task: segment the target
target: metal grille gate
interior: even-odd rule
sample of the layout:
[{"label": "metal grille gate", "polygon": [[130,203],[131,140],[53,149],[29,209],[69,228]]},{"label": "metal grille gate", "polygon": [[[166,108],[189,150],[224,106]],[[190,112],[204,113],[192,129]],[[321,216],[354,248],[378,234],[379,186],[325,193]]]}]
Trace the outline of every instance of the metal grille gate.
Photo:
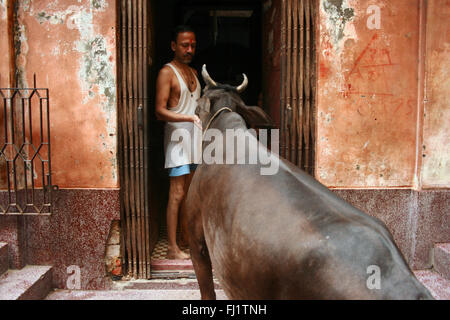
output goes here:
[{"label": "metal grille gate", "polygon": [[49,89],[36,88],[36,77],[34,74],[34,86],[30,88],[0,88],[0,96],[2,103],[0,114],[0,122],[3,129],[0,133],[1,146],[0,155],[0,215],[50,215],[52,211],[52,191],[58,187],[52,185],[51,177],[50,142]]},{"label": "metal grille gate", "polygon": [[315,117],[316,67],[316,48],[315,44],[316,16],[316,0],[282,0],[281,43],[281,59],[282,63],[281,74],[282,78],[281,85],[281,126],[281,133],[280,154],[284,157],[310,174],[314,174]]},{"label": "metal grille gate", "polygon": [[123,266],[128,275],[134,278],[146,279],[150,278],[150,253],[149,216],[148,145],[148,73],[148,19],[148,0],[122,0],[117,2],[118,22],[118,88],[119,136],[119,164],[121,187],[121,204],[122,248]]}]

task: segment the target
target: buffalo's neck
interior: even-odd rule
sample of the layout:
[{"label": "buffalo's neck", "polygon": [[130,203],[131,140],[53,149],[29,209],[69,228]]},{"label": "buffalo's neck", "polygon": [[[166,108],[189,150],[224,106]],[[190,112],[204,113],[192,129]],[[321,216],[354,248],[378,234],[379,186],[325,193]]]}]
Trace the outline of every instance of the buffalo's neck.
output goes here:
[{"label": "buffalo's neck", "polygon": [[225,134],[227,129],[237,130],[240,129],[247,130],[247,128],[246,124],[244,120],[238,113],[226,111],[222,111],[220,115],[212,122],[210,128],[213,128],[218,130]]},{"label": "buffalo's neck", "polygon": [[[238,146],[243,145],[237,140],[237,137],[245,139],[246,134],[242,133],[247,131],[247,127],[245,121],[238,113],[232,112],[223,112],[210,124],[211,134],[214,137],[209,137],[204,141],[203,146],[204,153],[203,156],[207,156],[215,159],[212,163],[231,164],[235,164],[240,163],[237,158],[238,154],[237,150]],[[250,152],[248,144],[243,144],[246,151],[243,153],[246,155]],[[214,156],[208,153],[215,149]],[[220,154],[224,157],[223,158],[219,156]],[[229,152],[233,152],[230,155]]]}]

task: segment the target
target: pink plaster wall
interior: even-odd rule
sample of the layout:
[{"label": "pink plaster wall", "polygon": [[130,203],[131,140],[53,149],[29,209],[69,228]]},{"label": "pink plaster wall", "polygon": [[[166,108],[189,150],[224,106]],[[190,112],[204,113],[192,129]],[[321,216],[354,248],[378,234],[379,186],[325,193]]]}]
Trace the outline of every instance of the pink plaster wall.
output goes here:
[{"label": "pink plaster wall", "polygon": [[[320,0],[320,27],[319,62],[316,177],[328,187],[410,187],[414,185],[416,157],[416,142],[418,95],[419,37],[419,25],[420,13],[418,0],[407,0],[389,1],[385,0],[365,1],[345,0],[341,1],[329,0]],[[379,26],[372,20],[373,12],[367,12],[370,5],[376,5],[380,10],[380,21]]]},{"label": "pink plaster wall", "polygon": [[115,0],[81,0],[55,1],[51,0],[39,1],[18,0],[19,4],[18,15],[18,31],[15,40],[20,50],[17,55],[17,68],[19,72],[19,84],[25,87],[32,84],[33,73],[37,73],[37,86],[49,88],[50,94],[50,105],[53,184],[57,184],[61,188],[118,188],[117,150],[116,79],[116,15]]},{"label": "pink plaster wall", "polygon": [[[448,153],[448,131],[445,125],[448,117],[448,66],[449,46],[448,15],[449,0],[428,1],[426,56],[426,101],[424,109],[423,129],[418,125],[420,113],[418,76],[420,64],[425,62],[419,57],[420,23],[420,0],[405,0],[393,1],[319,0],[319,61],[316,177],[327,186],[345,188],[408,187],[417,186],[416,167],[418,160],[422,166],[421,176],[424,187],[448,186],[449,176]],[[115,38],[115,1],[35,1],[19,0],[18,22],[20,27],[17,36],[20,51],[16,59],[22,85],[30,85],[33,73],[37,73],[39,86],[50,88],[51,101],[53,182],[63,188],[118,188],[115,69],[116,65]],[[264,1],[263,48],[264,52],[265,106],[275,121],[279,123],[279,100],[280,0]],[[380,27],[368,28],[374,13],[367,10],[371,4],[380,8]],[[6,35],[6,0],[0,2],[0,31]],[[0,64],[0,85],[5,85],[5,76],[9,71],[9,62],[5,59]],[[5,53],[8,45],[5,37],[1,37],[0,48]]]},{"label": "pink plaster wall", "polygon": [[8,87],[9,83],[9,54],[8,36],[7,38],[8,32],[7,5],[7,0],[0,0],[0,51],[2,54],[2,61],[0,64],[0,87]]},{"label": "pink plaster wall", "polygon": [[425,188],[448,187],[450,183],[450,133],[449,129],[450,113],[450,23],[450,0],[437,0],[435,1],[428,1],[427,18],[426,59],[426,71],[424,115],[423,126],[422,167],[422,183]]},{"label": "pink plaster wall", "polygon": [[[0,3],[0,51],[2,54],[2,60],[0,63],[0,88],[5,88],[9,87],[10,79],[10,59],[9,52],[10,50],[8,40],[8,25],[7,8],[7,4],[8,4],[6,0],[1,0]],[[6,174],[6,163],[4,160],[0,160],[0,188],[4,188],[6,184],[7,175]],[[4,117],[3,114],[0,118],[0,128],[4,128]],[[0,133],[1,140],[4,141],[3,137]]]}]

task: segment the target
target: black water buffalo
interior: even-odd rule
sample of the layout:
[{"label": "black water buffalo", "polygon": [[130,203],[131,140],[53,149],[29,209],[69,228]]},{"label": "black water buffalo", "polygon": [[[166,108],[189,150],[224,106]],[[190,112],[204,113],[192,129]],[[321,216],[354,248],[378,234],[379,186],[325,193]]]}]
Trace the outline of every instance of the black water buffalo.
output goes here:
[{"label": "black water buffalo", "polygon": [[[189,223],[189,239],[191,256],[203,299],[215,299],[212,268],[229,299],[432,299],[431,295],[414,276],[386,227],[382,222],[358,210],[337,196],[316,180],[289,162],[272,153],[273,159],[279,159],[279,171],[273,175],[261,175],[261,164],[202,164],[198,166],[186,197],[185,208]],[[247,129],[246,123],[267,124],[270,120],[262,110],[256,107],[246,107],[239,97],[239,92],[245,89],[247,79],[237,88],[216,83],[211,78],[204,67],[202,74],[207,85],[196,112],[204,124],[223,132],[227,129]],[[203,147],[207,147],[209,142],[205,141]]]}]

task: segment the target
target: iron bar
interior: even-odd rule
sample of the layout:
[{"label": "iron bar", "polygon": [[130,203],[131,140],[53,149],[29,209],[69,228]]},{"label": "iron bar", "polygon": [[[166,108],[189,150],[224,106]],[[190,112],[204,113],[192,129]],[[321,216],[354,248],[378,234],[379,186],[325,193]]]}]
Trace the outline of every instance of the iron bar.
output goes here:
[{"label": "iron bar", "polygon": [[131,46],[132,50],[132,76],[131,80],[132,92],[132,98],[130,106],[131,115],[133,130],[132,134],[133,134],[134,147],[132,151],[134,157],[133,168],[134,178],[133,180],[135,191],[134,195],[135,215],[137,250],[137,266],[136,274],[137,278],[140,278],[140,270],[142,270],[142,260],[140,256],[142,249],[140,222],[140,203],[139,199],[140,195],[139,176],[139,134],[137,125],[138,119],[137,120],[138,98],[138,90],[137,59],[137,17],[136,19],[137,10],[136,1],[131,1],[132,5],[131,13],[132,17],[132,42]]},{"label": "iron bar", "polygon": [[138,96],[136,100],[138,106],[136,110],[137,112],[137,122],[136,120],[138,139],[138,171],[139,201],[139,210],[140,232],[141,243],[140,256],[140,278],[146,278],[146,267],[145,244],[144,206],[144,199],[143,180],[144,176],[143,171],[143,108],[143,83],[142,66],[143,62],[142,49],[143,44],[142,41],[142,31],[143,27],[142,22],[142,0],[138,0],[136,10],[137,48],[137,59],[136,63],[137,87]]},{"label": "iron bar", "polygon": [[122,144],[119,154],[122,161],[120,170],[121,180],[121,210],[122,214],[121,221],[123,237],[123,261],[126,266],[126,271],[130,277],[132,274],[132,254],[130,217],[129,186],[129,157],[128,153],[129,145],[128,140],[127,101],[127,62],[126,58],[127,54],[127,13],[126,0],[122,0],[120,3],[120,21],[119,30],[120,36],[119,40],[120,42],[119,59],[120,63],[118,65],[120,69],[119,73],[120,79],[118,83],[122,84],[119,91],[121,96],[119,98],[121,102],[119,115],[121,127],[120,134],[122,135],[120,140]]},{"label": "iron bar", "polygon": [[286,82],[286,107],[287,111],[286,118],[287,119],[286,124],[286,149],[287,153],[286,155],[286,159],[290,159],[290,145],[291,135],[290,135],[292,116],[292,104],[291,93],[292,71],[291,67],[292,46],[291,41],[292,43],[292,11],[291,6],[292,2],[297,0],[288,0],[287,3],[287,48],[286,53],[287,51],[286,73],[287,77]]},{"label": "iron bar", "polygon": [[150,231],[149,210],[149,191],[150,193],[148,174],[149,176],[149,166],[148,143],[149,143],[148,136],[149,132],[148,121],[148,113],[149,109],[148,98],[148,69],[149,65],[148,54],[148,46],[149,42],[148,35],[148,6],[147,8],[148,1],[144,0],[142,13],[143,15],[143,62],[142,66],[143,78],[143,104],[144,112],[143,110],[144,118],[143,146],[144,152],[143,151],[144,167],[144,216],[146,240],[146,252],[147,272],[146,277],[148,280],[151,276],[150,264],[151,265]]},{"label": "iron bar", "polygon": [[299,55],[300,62],[298,76],[299,80],[298,87],[299,96],[298,101],[298,107],[299,111],[297,120],[298,124],[297,131],[298,135],[297,152],[297,157],[298,161],[297,165],[301,167],[302,163],[303,137],[303,122],[304,92],[303,94],[304,78],[303,74],[304,72],[304,10],[304,2],[305,1],[301,0],[298,7],[299,25],[299,32],[300,36],[299,43],[300,41],[299,51],[298,55]]},{"label": "iron bar", "polygon": [[316,123],[317,115],[316,100],[317,68],[316,33],[317,35],[316,7],[313,1],[310,7],[311,15],[311,41],[312,45],[311,46],[312,68],[313,68],[311,76],[311,116],[311,147],[311,157],[310,155],[311,163],[311,168],[310,173],[313,177],[315,174],[314,170],[315,168],[315,160],[316,138]]},{"label": "iron bar", "polygon": [[121,230],[123,242],[122,243],[123,249],[122,264],[124,267],[124,273],[130,277],[132,274],[132,260],[131,237],[130,215],[129,190],[129,173],[128,148],[127,108],[126,110],[127,102],[127,62],[126,58],[127,54],[127,13],[126,0],[121,0],[120,3],[119,27],[118,25],[119,35],[120,49],[118,53],[118,61],[119,75],[118,79],[120,96],[120,103],[118,115],[121,127],[120,136],[121,146],[119,150],[119,159],[121,162],[119,168],[120,174],[121,215]]},{"label": "iron bar", "polygon": [[132,60],[132,47],[133,43],[132,32],[132,1],[127,1],[127,48],[128,52],[126,57],[127,63],[127,79],[126,83],[127,87],[127,103],[126,105],[127,113],[128,131],[129,147],[127,151],[129,155],[130,185],[130,189],[128,194],[130,203],[131,225],[132,262],[132,276],[137,279],[137,262],[136,223],[135,188],[134,183],[135,179],[134,170],[135,165],[134,162],[134,133],[132,119],[132,101],[133,97],[132,78],[133,71],[132,68],[133,61]]},{"label": "iron bar", "polygon": [[298,165],[296,157],[297,132],[297,128],[298,98],[297,100],[298,92],[297,84],[298,78],[297,62],[298,54],[298,14],[297,9],[298,5],[298,1],[294,0],[292,9],[293,29],[293,37],[292,68],[293,77],[292,84],[292,108],[291,131],[290,135],[291,137],[291,143],[290,145],[291,149],[290,156],[291,154],[290,161],[295,164]]},{"label": "iron bar", "polygon": [[286,120],[285,116],[286,112],[286,97],[285,99],[286,93],[286,65],[285,67],[286,59],[286,15],[287,17],[286,10],[286,0],[282,0],[281,21],[281,89],[280,118],[281,137],[280,148],[280,154],[282,157],[286,157],[285,130],[285,124]]}]

